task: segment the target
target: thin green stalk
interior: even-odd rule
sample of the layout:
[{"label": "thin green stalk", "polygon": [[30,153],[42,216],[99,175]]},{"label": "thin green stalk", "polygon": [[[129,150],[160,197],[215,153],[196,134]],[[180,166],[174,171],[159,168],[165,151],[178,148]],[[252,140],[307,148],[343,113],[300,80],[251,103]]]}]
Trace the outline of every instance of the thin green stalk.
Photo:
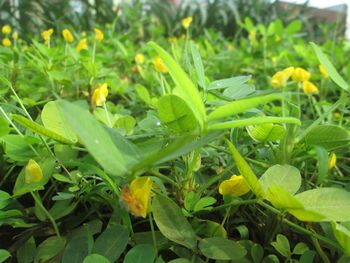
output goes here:
[{"label": "thin green stalk", "polygon": [[156,238],[154,225],[153,220],[152,212],[150,212],[149,215],[149,220],[152,236],[152,237],[154,248],[156,252],[157,255],[158,253],[157,242]]},{"label": "thin green stalk", "polygon": [[244,205],[257,203],[259,201],[256,199],[248,199],[250,200],[245,200],[235,201],[215,207],[208,212],[211,212],[223,209],[233,207],[231,206],[235,206]]},{"label": "thin green stalk", "polygon": [[164,175],[157,171],[151,170],[150,173],[166,182],[172,185],[176,188],[178,189],[179,187],[179,185],[174,181],[168,177]]},{"label": "thin green stalk", "polygon": [[111,129],[112,127],[112,123],[110,119],[106,103],[104,101],[103,105],[105,112],[108,124]]},{"label": "thin green stalk", "polygon": [[313,244],[318,254],[324,263],[330,263],[330,260],[329,259],[321,247],[319,243],[317,238],[310,236],[312,237],[310,237]]},{"label": "thin green stalk", "polygon": [[96,39],[94,39],[92,51],[92,62],[91,60],[92,64],[93,66],[95,62],[96,48]]},{"label": "thin green stalk", "polygon": [[32,196],[35,201],[43,211],[44,213],[51,222],[55,231],[57,236],[60,237],[60,233],[56,223],[54,219],[51,215],[43,205],[39,197],[35,195],[37,194],[33,192],[30,192]]}]

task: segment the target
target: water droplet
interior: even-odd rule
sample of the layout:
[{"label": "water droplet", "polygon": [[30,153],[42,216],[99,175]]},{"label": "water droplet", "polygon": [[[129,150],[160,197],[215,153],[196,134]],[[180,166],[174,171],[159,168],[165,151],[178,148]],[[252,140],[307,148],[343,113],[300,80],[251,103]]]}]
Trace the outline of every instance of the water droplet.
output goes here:
[{"label": "water droplet", "polygon": [[159,122],[158,120],[156,123],[157,126],[160,126],[161,124],[160,120]]}]

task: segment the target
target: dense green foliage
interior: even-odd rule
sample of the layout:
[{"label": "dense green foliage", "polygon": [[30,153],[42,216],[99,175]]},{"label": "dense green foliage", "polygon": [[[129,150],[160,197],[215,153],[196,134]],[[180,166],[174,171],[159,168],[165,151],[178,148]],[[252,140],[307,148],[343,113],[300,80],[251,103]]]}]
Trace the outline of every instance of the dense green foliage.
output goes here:
[{"label": "dense green foliage", "polygon": [[178,33],[166,37],[161,34],[166,27],[158,23],[150,24],[147,29],[151,34],[146,36],[132,27],[124,34],[109,25],[98,30],[79,33],[79,28],[69,28],[73,35],[49,30],[24,40],[3,28],[3,39],[8,38],[0,48],[0,261],[29,262],[291,262],[348,262],[350,253],[350,206],[348,153],[350,140],[348,106],[350,66],[348,60],[350,50],[348,41],[335,38],[324,43],[308,43],[305,38],[305,30],[298,19],[287,24],[277,20],[264,25],[245,17],[239,27],[243,34],[231,40],[214,30],[206,30],[204,34],[192,35],[196,22],[195,16],[192,25],[178,19]]}]

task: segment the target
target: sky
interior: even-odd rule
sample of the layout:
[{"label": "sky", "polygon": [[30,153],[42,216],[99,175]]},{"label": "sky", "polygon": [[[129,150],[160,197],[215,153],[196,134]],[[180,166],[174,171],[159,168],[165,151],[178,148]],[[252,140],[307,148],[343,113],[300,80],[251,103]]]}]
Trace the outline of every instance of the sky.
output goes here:
[{"label": "sky", "polygon": [[[350,39],[350,0],[309,0],[308,2],[310,6],[316,7],[319,8],[324,8],[336,5],[343,4],[347,4],[348,8],[347,15],[347,30],[346,34],[348,39]],[[299,4],[304,3],[307,1],[305,0],[282,0],[285,2],[297,3]]]}]

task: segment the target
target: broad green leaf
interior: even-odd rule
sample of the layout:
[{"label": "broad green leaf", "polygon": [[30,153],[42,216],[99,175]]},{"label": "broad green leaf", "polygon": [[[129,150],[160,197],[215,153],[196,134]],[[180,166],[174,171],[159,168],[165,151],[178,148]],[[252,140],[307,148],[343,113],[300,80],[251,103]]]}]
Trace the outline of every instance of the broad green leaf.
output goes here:
[{"label": "broad green leaf", "polygon": [[9,203],[11,198],[10,194],[4,191],[0,190],[0,209],[2,209],[6,207]]},{"label": "broad green leaf", "polygon": [[13,195],[16,196],[20,196],[29,192],[40,190],[44,189],[45,184],[48,182],[54,170],[56,162],[53,158],[49,158],[42,160],[38,161],[38,163],[41,169],[43,174],[43,178],[38,182],[34,182],[28,183],[25,182],[25,166],[22,170],[17,177],[13,191]]},{"label": "broad green leaf", "polygon": [[16,254],[18,263],[32,263],[36,253],[36,246],[34,237],[32,236],[20,247],[17,249]]},{"label": "broad green leaf", "polygon": [[57,102],[58,101],[52,101],[47,103],[46,103],[41,113],[41,119],[45,128],[60,135],[73,143],[77,142],[77,136],[72,130],[69,125],[66,121],[62,111]]},{"label": "broad green leaf", "polygon": [[150,95],[148,91],[144,86],[140,84],[136,84],[135,87],[135,89],[138,95],[141,99],[142,100],[148,105],[151,105],[151,99]]},{"label": "broad green leaf", "polygon": [[23,126],[27,128],[33,132],[43,136],[45,136],[60,142],[68,144],[73,144],[74,142],[44,127],[31,120],[24,117],[20,115],[15,114],[11,114],[12,118],[17,122]]},{"label": "broad green leaf", "polygon": [[259,244],[253,244],[251,248],[251,256],[253,260],[254,263],[260,263],[262,261],[264,254],[264,248]]},{"label": "broad green leaf", "polygon": [[241,86],[249,80],[251,79],[251,78],[250,74],[249,76],[238,76],[225,79],[218,80],[214,81],[208,86],[208,90],[224,89],[231,88],[236,88]]},{"label": "broad green leaf", "polygon": [[223,238],[218,237],[214,237],[212,238],[206,238],[202,239],[199,243],[199,248],[203,255],[208,258],[212,259],[221,260],[237,260],[243,258],[246,254],[247,252],[243,246],[234,241]]},{"label": "broad green leaf", "polygon": [[179,259],[175,259],[168,262],[169,263],[191,263],[191,261],[185,258],[177,258]]},{"label": "broad green leaf", "polygon": [[262,187],[266,193],[268,189],[271,185],[276,185],[281,187],[288,191],[289,193],[294,194],[298,191],[301,185],[301,176],[299,171],[296,167],[285,164],[286,165],[280,165],[278,164],[271,167],[261,176],[259,180]]},{"label": "broad green leaf", "polygon": [[309,248],[305,243],[301,242],[299,242],[293,249],[293,254],[301,255],[305,253],[305,252],[309,250]]},{"label": "broad green leaf", "polygon": [[78,232],[78,234],[74,235],[65,248],[62,259],[61,263],[81,263],[89,253],[89,239],[88,235],[86,231],[82,231],[84,232]]},{"label": "broad green leaf", "polygon": [[242,175],[249,186],[252,192],[259,198],[263,196],[264,195],[264,191],[258,179],[254,173],[251,169],[248,164],[240,154],[235,147],[230,141],[226,140],[226,142],[228,146],[236,165],[241,175]]},{"label": "broad green leaf", "polygon": [[132,116],[128,115],[126,116],[122,116],[117,119],[114,125],[116,128],[121,129],[122,129],[124,133],[122,134],[131,135],[133,132],[133,130],[136,124],[136,121]]},{"label": "broad green leaf", "polygon": [[127,228],[123,226],[119,225],[113,225],[105,230],[96,240],[92,252],[101,255],[105,257],[112,262],[114,262],[118,259],[125,249],[128,243],[129,235]]},{"label": "broad green leaf", "polygon": [[158,195],[153,199],[152,206],[152,210],[156,224],[163,235],[170,240],[174,242],[182,245],[190,249],[195,249],[197,241],[195,233],[191,226],[183,215],[181,209],[171,200],[167,198],[160,195]]},{"label": "broad green leaf", "polygon": [[241,84],[240,86],[236,86],[227,88],[223,91],[223,96],[228,98],[231,100],[236,100],[241,99],[246,97],[254,92],[255,92],[255,88],[253,85],[245,84]]},{"label": "broad green leaf", "polygon": [[[350,192],[342,189],[336,188],[319,188],[317,189],[309,190],[296,195],[295,197],[304,207],[306,211],[311,212],[317,213],[325,217],[320,220],[305,220],[308,221],[335,221],[342,222],[349,221],[350,215]],[[298,217],[300,215],[292,213],[294,215],[301,220],[302,216]]]},{"label": "broad green leaf", "polygon": [[83,262],[84,263],[110,263],[110,261],[105,257],[101,255],[97,254],[91,254],[86,257],[85,258]]},{"label": "broad green leaf", "polygon": [[36,156],[30,145],[33,144],[30,137],[23,137],[19,135],[9,134],[4,136],[0,137],[0,143],[3,143],[4,147],[5,155],[9,158],[14,161],[25,162],[32,158],[35,158]]},{"label": "broad green leaf", "polygon": [[217,123],[209,125],[208,130],[216,130],[234,128],[239,127],[243,127],[256,124],[277,123],[287,123],[299,125],[301,124],[300,120],[296,118],[290,117],[271,117],[265,116],[267,117],[254,117],[246,119],[241,119],[232,121]]},{"label": "broad green leaf", "polygon": [[324,124],[326,125],[320,125],[316,126],[309,131],[304,138],[306,144],[310,146],[315,145],[323,147],[329,150],[330,149],[342,146],[349,143],[350,141],[350,136],[348,131],[341,127],[340,126],[332,125]]},{"label": "broad green leaf", "polygon": [[36,253],[34,261],[35,263],[42,262],[47,262],[51,259],[55,257],[57,255],[63,250],[66,243],[66,240],[62,237],[52,236],[54,237],[50,237],[41,243],[38,247],[36,251]]},{"label": "broad green leaf", "polygon": [[284,235],[280,234],[278,234],[276,238],[276,241],[271,243],[271,244],[279,253],[285,257],[289,257],[291,253],[290,249],[290,245],[288,240]]},{"label": "broad green leaf", "polygon": [[312,42],[310,43],[314,50],[320,62],[326,70],[328,73],[330,77],[338,86],[347,91],[349,90],[349,86],[346,82],[341,76],[328,58],[323,52],[315,43]]},{"label": "broad green leaf", "polygon": [[343,249],[345,254],[348,256],[350,256],[350,231],[348,227],[350,226],[349,222],[344,223],[347,225],[345,225],[339,224],[335,222],[332,222],[332,227],[333,233],[336,239]]},{"label": "broad green leaf", "polygon": [[281,209],[290,211],[299,210],[304,210],[304,208],[302,204],[288,191],[283,187],[278,185],[273,184],[269,186],[266,190],[266,198],[272,203],[274,207]]},{"label": "broad green leaf", "polygon": [[177,132],[183,132],[195,130],[198,125],[195,117],[191,111],[189,105],[182,99],[178,96],[174,95],[165,95],[159,99],[158,104],[158,109],[159,117],[162,123],[167,126],[171,129]]},{"label": "broad green leaf", "polygon": [[318,169],[317,180],[317,185],[319,185],[324,182],[324,181],[327,177],[328,169],[328,161],[329,157],[328,156],[328,152],[323,147],[315,146],[315,149],[317,157],[317,165]]},{"label": "broad green leaf", "polygon": [[11,255],[8,251],[4,249],[0,249],[0,263],[4,262],[7,258],[11,257]]},{"label": "broad green leaf", "polygon": [[86,147],[89,152],[104,169],[109,173],[116,176],[122,176],[127,172],[126,165],[127,165],[120,150],[114,145],[113,141],[107,132],[95,118],[87,111],[74,104],[63,100],[57,102],[59,107],[62,111],[67,122],[73,131],[78,137],[80,142]]},{"label": "broad green leaf", "polygon": [[199,85],[204,89],[206,88],[205,81],[205,76],[204,69],[201,57],[199,51],[196,46],[192,41],[190,44],[190,45],[192,57]]},{"label": "broad green leaf", "polygon": [[156,258],[156,252],[153,246],[154,245],[146,244],[139,244],[141,245],[137,245],[129,250],[124,259],[123,263],[153,263],[155,258]]},{"label": "broad green leaf", "polygon": [[282,139],[286,131],[284,127],[280,125],[275,125],[272,123],[265,123],[267,124],[255,125],[246,127],[247,130],[250,136],[255,140],[259,142],[270,141],[274,141]]},{"label": "broad green leaf", "polygon": [[150,42],[149,44],[152,48],[156,50],[158,54],[163,60],[167,67],[172,78],[175,83],[177,88],[178,94],[183,100],[187,102],[201,127],[203,128],[206,117],[205,107],[200,94],[198,90],[194,84],[188,76],[184,71],[172,57],[162,48],[154,42]]},{"label": "broad green leaf", "polygon": [[241,113],[258,106],[276,100],[281,100],[285,99],[282,95],[276,94],[271,94],[269,95],[261,96],[234,101],[218,107],[212,112],[208,115],[208,121],[211,121],[235,115],[239,113]]},{"label": "broad green leaf", "polygon": [[10,130],[9,124],[7,120],[2,117],[0,117],[0,137],[5,135],[9,134]]}]

